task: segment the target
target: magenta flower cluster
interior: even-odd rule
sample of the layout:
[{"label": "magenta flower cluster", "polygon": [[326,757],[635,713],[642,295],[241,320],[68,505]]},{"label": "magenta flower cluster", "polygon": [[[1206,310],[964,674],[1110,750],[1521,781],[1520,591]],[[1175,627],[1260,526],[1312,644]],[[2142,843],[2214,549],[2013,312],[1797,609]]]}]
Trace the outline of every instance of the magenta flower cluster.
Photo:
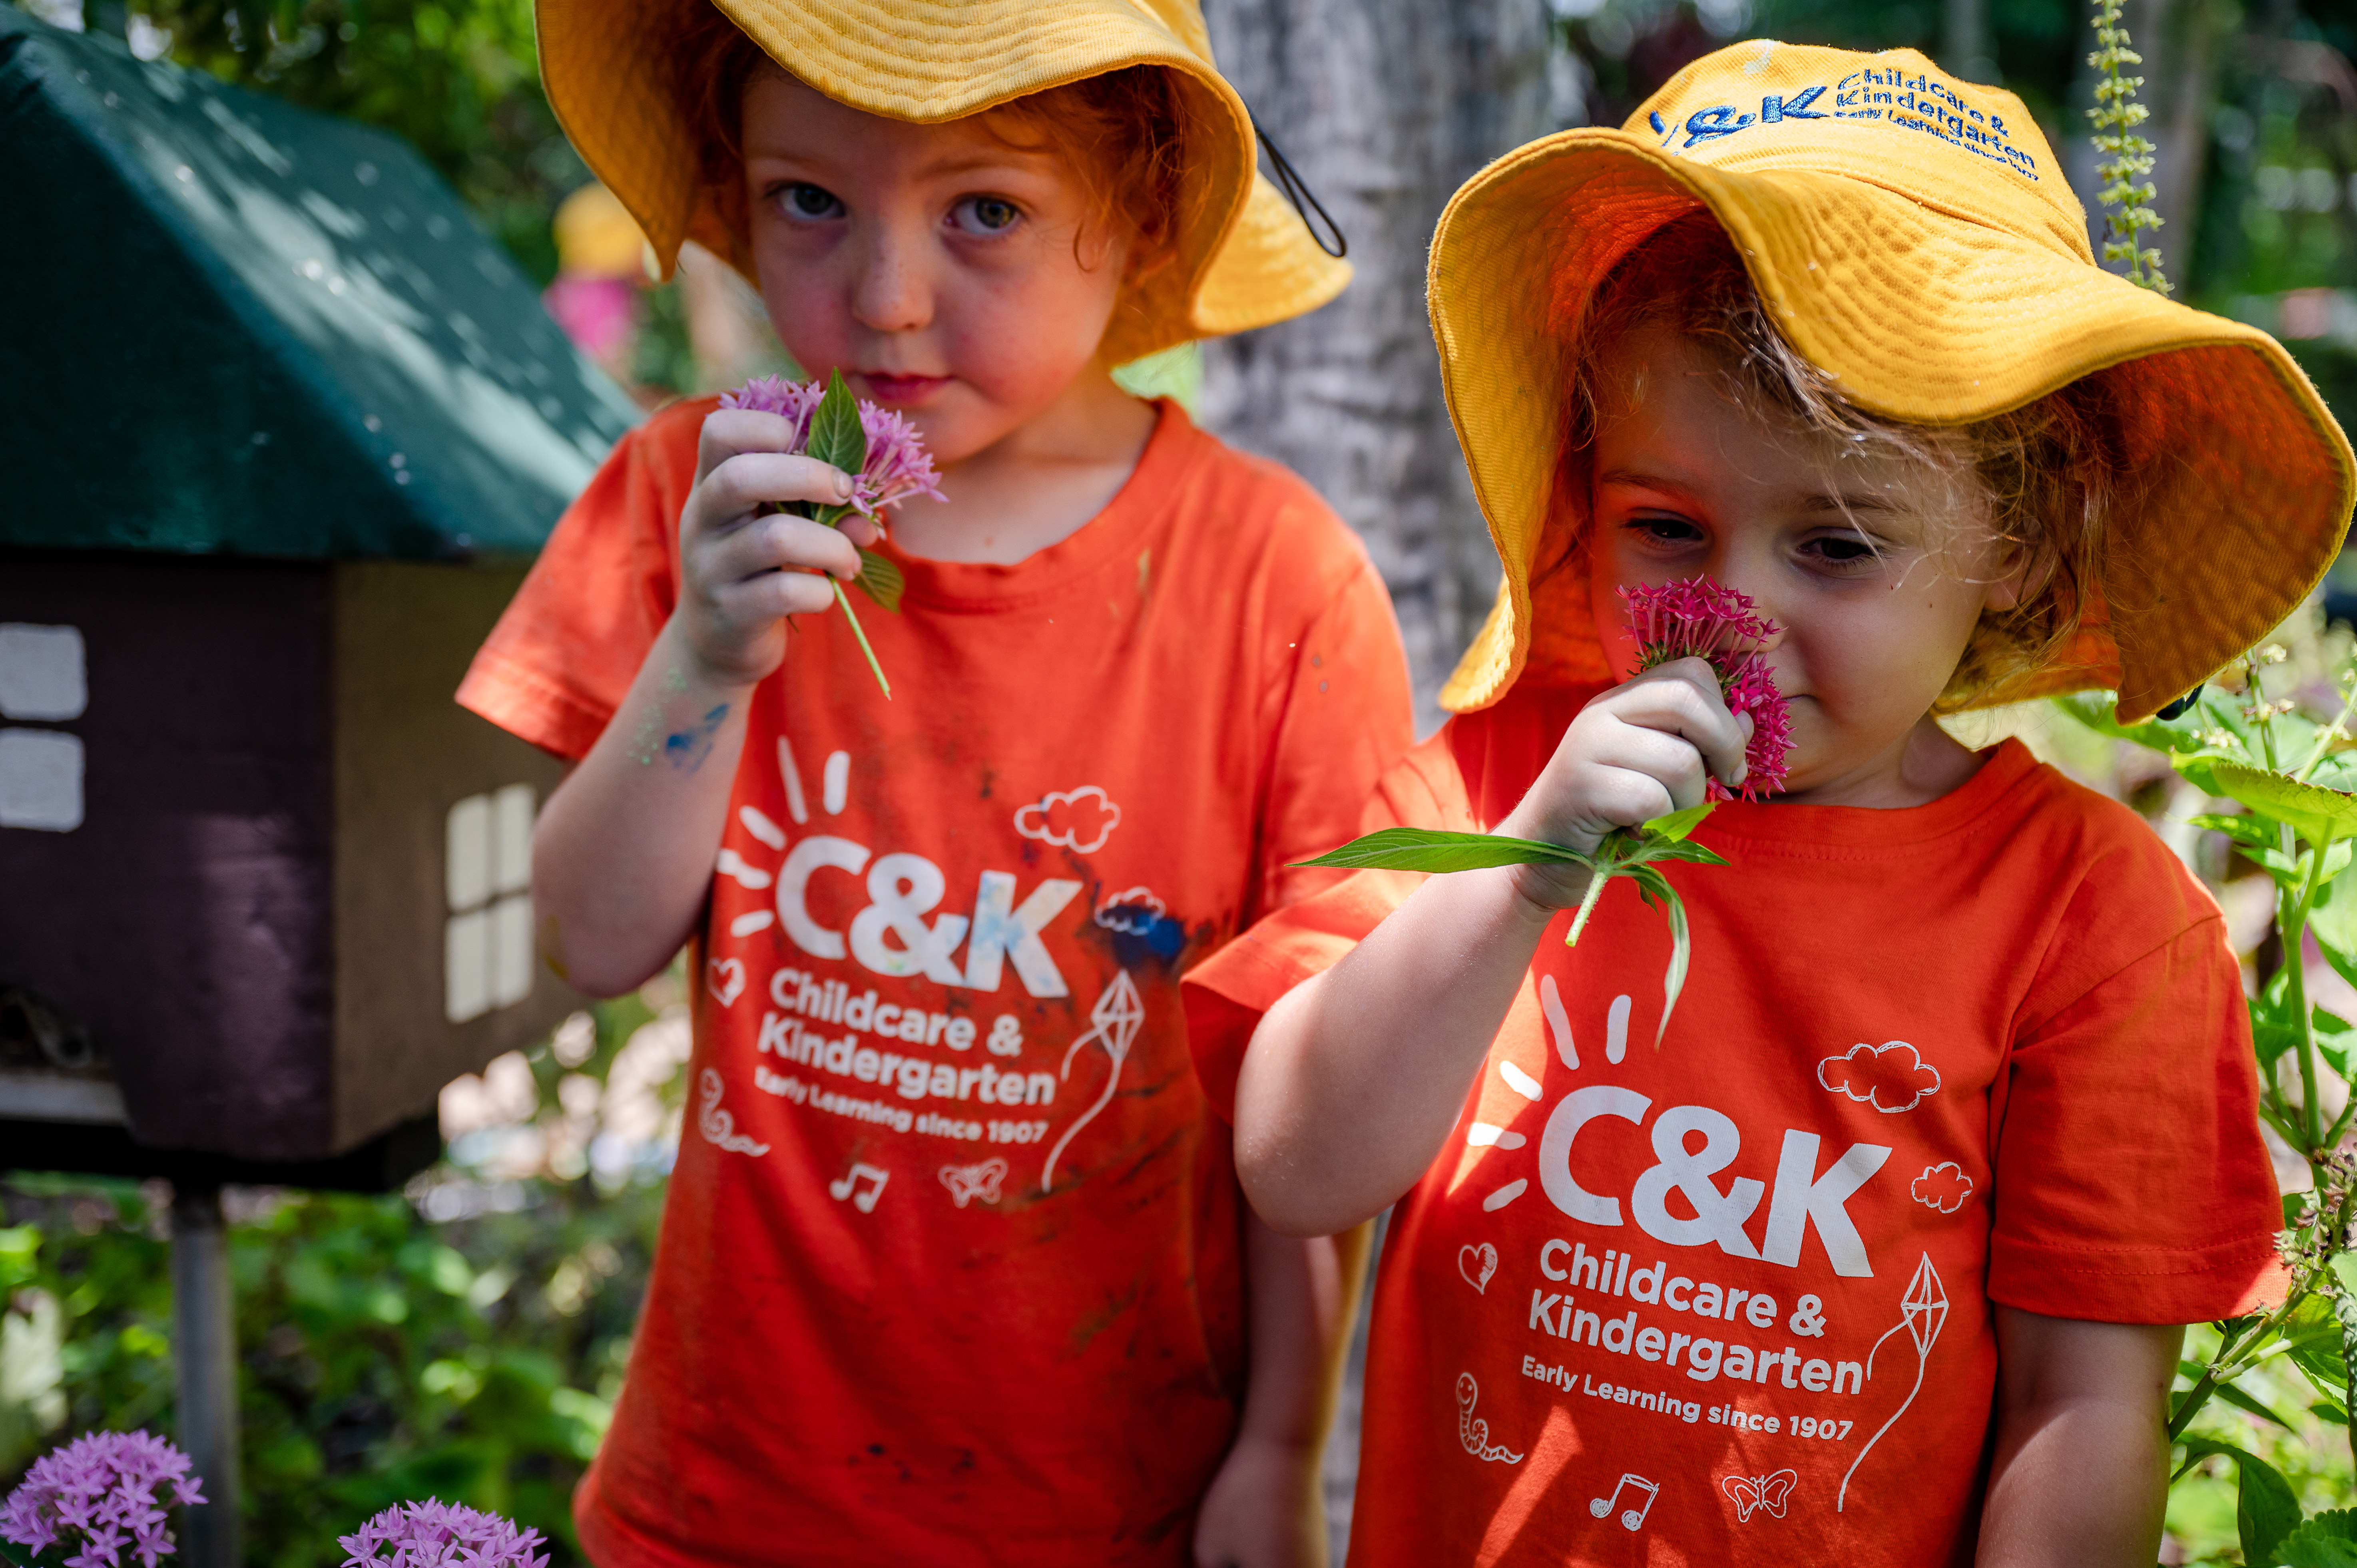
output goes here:
[{"label": "magenta flower cluster", "polygon": [[[856,475],[852,507],[871,519],[877,510],[918,494],[942,500],[937,472],[917,430],[901,415],[862,400],[857,405],[867,452],[861,474]],[[798,382],[773,376],[755,379],[719,398],[719,407],[776,413],[791,422],[794,432],[791,452],[801,453],[807,443],[811,420],[825,391],[823,381]]]},{"label": "magenta flower cluster", "polygon": [[38,1460],[0,1509],[0,1536],[35,1552],[72,1548],[65,1568],[124,1568],[126,1553],[146,1568],[176,1551],[168,1527],[168,1508],[205,1502],[188,1456],[166,1440],[143,1431],[127,1434],[102,1432],[85,1434]]},{"label": "magenta flower cluster", "polygon": [[521,1530],[502,1516],[430,1500],[389,1508],[368,1521],[357,1532],[338,1540],[348,1557],[343,1568],[546,1568],[547,1554],[533,1552],[544,1541],[536,1530]]},{"label": "magenta flower cluster", "polygon": [[[1750,715],[1755,726],[1746,752],[1747,775],[1738,795],[1746,800],[1759,800],[1781,788],[1787,774],[1792,734],[1787,703],[1778,689],[1760,648],[1780,630],[1749,596],[1701,576],[1657,586],[1619,590],[1627,607],[1629,628],[1638,646],[1641,671],[1687,657],[1701,657],[1713,666],[1730,713]],[[1708,789],[1714,800],[1736,798],[1714,779]]]}]

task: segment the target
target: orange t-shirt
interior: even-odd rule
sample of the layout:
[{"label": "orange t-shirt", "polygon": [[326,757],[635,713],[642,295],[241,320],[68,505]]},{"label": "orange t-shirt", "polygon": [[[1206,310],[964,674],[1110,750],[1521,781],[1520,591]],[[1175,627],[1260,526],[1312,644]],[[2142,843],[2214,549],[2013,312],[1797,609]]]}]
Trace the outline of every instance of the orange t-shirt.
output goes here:
[{"label": "orange t-shirt", "polygon": [[[1914,1568],[1972,1560],[1997,1363],[1993,1303],[2066,1318],[2169,1324],[2219,1318],[2278,1288],[2276,1188],[2255,1125],[2256,1087],[2239,973],[2212,900],[2139,820],[2006,743],[1952,795],[1915,810],[1725,804],[1695,835],[1733,865],[1666,868],[1692,914],[1693,972],[1656,1051],[1668,928],[1624,880],[1610,886],[1577,949],[1544,940],[1440,1156],[1393,1213],[1374,1306],[1351,1568],[1426,1568],[1430,1563],[1718,1564],[1742,1561]],[[1223,1107],[1257,1014],[1376,926],[1418,878],[1366,873],[1272,917],[1188,977],[1200,1070]],[[1390,774],[1364,823],[1478,830],[1512,808],[1593,690],[1524,686],[1418,747]]]},{"label": "orange t-shirt", "polygon": [[[615,1421],[575,1506],[585,1547],[602,1568],[857,1563],[1186,1563],[1195,1508],[1234,1432],[1245,1366],[1240,1202],[1227,1135],[1191,1070],[1177,976],[1189,963],[1332,875],[1285,868],[1348,837],[1381,774],[1412,740],[1406,668],[1387,595],[1357,541],[1298,478],[1222,446],[1168,404],[1132,478],[1104,511],[1067,540],[1011,568],[896,558],[908,585],[899,615],[854,600],[897,696],[884,700],[839,612],[800,618],[785,665],[757,689],[695,962],[691,1101],[649,1294]],[[708,402],[673,408],[623,442],[565,519],[468,674],[461,702],[559,755],[582,756],[617,709],[675,598],[677,527]]]}]

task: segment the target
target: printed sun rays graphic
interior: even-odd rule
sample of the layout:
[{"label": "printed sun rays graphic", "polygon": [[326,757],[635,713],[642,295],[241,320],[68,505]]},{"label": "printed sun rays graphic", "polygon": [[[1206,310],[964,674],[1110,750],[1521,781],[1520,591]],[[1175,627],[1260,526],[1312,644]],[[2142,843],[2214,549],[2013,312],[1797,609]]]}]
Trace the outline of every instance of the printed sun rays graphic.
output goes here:
[{"label": "printed sun rays graphic", "polygon": [[[1557,983],[1552,975],[1542,975],[1538,988],[1542,1009],[1559,1059],[1566,1069],[1576,1070],[1582,1065]],[[1624,1060],[1632,1000],[1628,994],[1615,995],[1608,1009],[1605,1058],[1614,1065]],[[1523,1148],[1529,1141],[1526,1135],[1495,1123],[1477,1121],[1469,1126],[1466,1137],[1468,1146],[1509,1151]],[[1537,1104],[1544,1094],[1541,1083],[1516,1063],[1501,1058],[1496,1064],[1499,1078],[1515,1095]],[[1490,1192],[1481,1201],[1484,1211],[1495,1212],[1528,1192],[1530,1179],[1518,1176]]]},{"label": "printed sun rays graphic", "polygon": [[1092,1040],[1102,1046],[1111,1059],[1112,1068],[1101,1096],[1057,1139],[1044,1165],[1040,1189],[1043,1194],[1050,1190],[1055,1165],[1074,1136],[1105,1108],[1114,1095],[1125,1060],[1145,1016],[1144,1006],[1127,968],[1117,970],[1114,983],[1106,988],[1092,1010],[1092,1027],[1073,1039],[1062,1064],[1061,1076],[1068,1082],[1075,1057]]}]

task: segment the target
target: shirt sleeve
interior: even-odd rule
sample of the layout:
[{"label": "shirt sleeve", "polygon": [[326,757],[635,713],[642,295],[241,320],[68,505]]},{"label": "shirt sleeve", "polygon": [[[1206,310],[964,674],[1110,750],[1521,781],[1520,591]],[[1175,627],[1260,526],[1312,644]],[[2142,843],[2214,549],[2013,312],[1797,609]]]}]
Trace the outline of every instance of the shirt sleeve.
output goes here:
[{"label": "shirt sleeve", "polygon": [[[699,412],[682,407],[624,436],[556,527],[524,582],[476,656],[456,696],[458,703],[530,742],[569,761],[586,756],[623,700],[676,600],[676,522],[693,472],[693,445]],[[676,450],[683,428],[688,442],[684,465]]]},{"label": "shirt sleeve", "polygon": [[2239,969],[2214,913],[2114,972],[2017,1040],[2004,1085],[2005,1103],[1993,1121],[1995,1202],[1988,1293],[1994,1301],[2052,1316],[2123,1323],[2178,1324],[2213,1320],[2281,1299],[2286,1275],[2273,1243],[2282,1218],[2270,1160],[2256,1129],[2257,1082]]},{"label": "shirt sleeve", "polygon": [[[1183,977],[1182,993],[1197,1073],[1214,1108],[1232,1122],[1236,1081],[1243,1057],[1262,1015],[1294,986],[1330,967],[1387,918],[1425,879],[1415,873],[1371,871],[1338,875],[1341,879],[1265,917]],[[1310,854],[1323,853],[1353,836],[1396,825],[1475,832],[1473,813],[1448,744],[1449,729],[1408,751],[1384,773],[1371,798],[1362,801],[1355,828],[1334,834]]]},{"label": "shirt sleeve", "polygon": [[1340,881],[1342,873],[1297,865],[1339,847],[1355,834],[1361,815],[1388,769],[1413,744],[1412,696],[1405,652],[1387,591],[1371,562],[1360,555],[1353,570],[1297,638],[1275,698],[1279,704],[1267,758],[1255,886],[1243,913],[1245,924]]}]

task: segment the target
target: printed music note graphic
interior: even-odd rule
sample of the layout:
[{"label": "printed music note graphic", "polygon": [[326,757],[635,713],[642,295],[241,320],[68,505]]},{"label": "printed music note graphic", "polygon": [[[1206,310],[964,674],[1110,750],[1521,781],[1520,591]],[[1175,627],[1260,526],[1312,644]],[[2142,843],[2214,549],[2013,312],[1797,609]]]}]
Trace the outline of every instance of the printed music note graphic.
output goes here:
[{"label": "printed music note graphic", "polygon": [[[829,1194],[838,1201],[849,1197],[856,1208],[863,1213],[873,1213],[890,1172],[861,1163],[856,1163],[846,1176],[829,1184]],[[853,1196],[854,1189],[860,1182],[872,1178],[874,1186]]]},{"label": "printed music note graphic", "polygon": [[1590,1511],[1595,1518],[1603,1519],[1610,1513],[1623,1489],[1632,1485],[1646,1494],[1643,1508],[1621,1510],[1619,1520],[1625,1530],[1634,1531],[1641,1528],[1659,1492],[1658,1484],[1632,1474],[1624,1473],[1620,1478],[1609,1498],[1600,1497],[1591,1499]]}]

